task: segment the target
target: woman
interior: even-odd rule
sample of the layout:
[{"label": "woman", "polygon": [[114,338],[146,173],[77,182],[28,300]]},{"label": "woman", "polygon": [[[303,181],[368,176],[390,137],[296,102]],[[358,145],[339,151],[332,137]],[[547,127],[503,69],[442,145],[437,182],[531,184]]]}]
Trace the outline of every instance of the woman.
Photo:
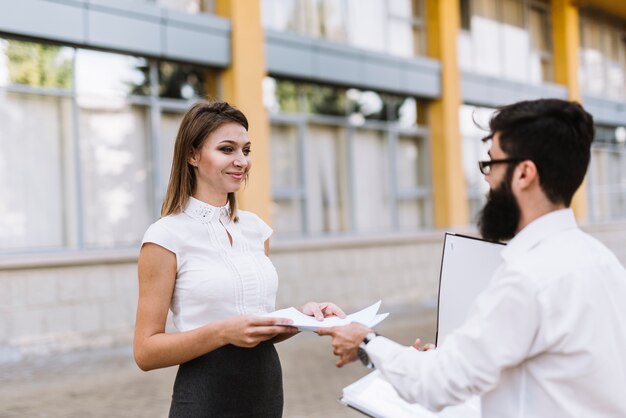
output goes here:
[{"label": "woman", "polygon": [[[255,214],[238,210],[235,194],[249,175],[251,144],[247,134],[248,122],[243,113],[224,102],[198,102],[189,109],[183,118],[176,140],[171,174],[161,213],[162,218],[148,228],[143,240],[138,262],[139,294],[134,344],[135,361],[143,371],[180,364],[174,387],[169,417],[278,417],[282,415],[283,400],[281,366],[273,343],[286,339],[297,332],[286,319],[259,317],[274,310],[278,280],[276,272],[268,257],[271,229]],[[302,312],[321,319],[325,316],[346,316],[334,304],[310,302],[301,308]],[[169,306],[178,333],[164,332]]]}]

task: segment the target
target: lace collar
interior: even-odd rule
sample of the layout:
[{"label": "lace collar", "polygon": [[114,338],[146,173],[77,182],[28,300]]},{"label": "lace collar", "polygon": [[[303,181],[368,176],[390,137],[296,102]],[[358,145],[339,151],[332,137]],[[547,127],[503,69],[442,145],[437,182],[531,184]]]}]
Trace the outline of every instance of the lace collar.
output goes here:
[{"label": "lace collar", "polygon": [[204,224],[222,221],[222,223],[230,223],[229,210],[229,204],[219,207],[213,206],[190,196],[185,209],[184,212],[194,219]]}]

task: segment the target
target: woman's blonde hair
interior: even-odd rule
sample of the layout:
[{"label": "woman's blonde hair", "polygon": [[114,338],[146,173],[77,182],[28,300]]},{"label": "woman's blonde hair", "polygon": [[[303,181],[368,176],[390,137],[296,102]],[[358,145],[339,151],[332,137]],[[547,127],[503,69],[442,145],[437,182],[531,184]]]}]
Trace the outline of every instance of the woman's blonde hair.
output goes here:
[{"label": "woman's blonde hair", "polygon": [[[161,217],[182,212],[186,206],[189,198],[195,190],[197,181],[193,166],[189,164],[188,159],[192,152],[200,149],[210,133],[225,123],[235,122],[241,125],[248,131],[248,120],[242,112],[225,102],[221,101],[198,101],[189,108],[183,118],[178,131],[175,144],[170,178],[161,211]],[[237,222],[237,205],[235,193],[228,193],[229,215],[233,221]]]}]

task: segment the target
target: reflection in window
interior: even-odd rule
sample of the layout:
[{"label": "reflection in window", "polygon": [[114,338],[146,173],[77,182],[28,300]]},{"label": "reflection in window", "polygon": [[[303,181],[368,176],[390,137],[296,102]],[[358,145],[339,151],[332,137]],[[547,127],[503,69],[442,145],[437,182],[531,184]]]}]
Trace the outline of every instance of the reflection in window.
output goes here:
[{"label": "reflection in window", "polygon": [[621,26],[597,17],[582,15],[581,24],[581,86],[585,93],[621,100],[626,96],[626,34]]},{"label": "reflection in window", "polygon": [[78,50],[76,56],[76,77],[77,93],[84,97],[111,97],[124,98],[131,94],[140,95],[149,95],[149,88],[138,88],[138,86],[149,86],[146,59],[126,55],[87,50]]},{"label": "reflection in window", "polygon": [[[160,159],[159,170],[160,174],[159,183],[159,188],[163,193],[167,186],[170,176],[174,150],[174,146],[178,130],[183,117],[183,111],[172,111],[164,110],[161,115],[160,122],[159,140],[160,146]],[[161,201],[163,199],[157,199],[157,201]]]},{"label": "reflection in window", "polygon": [[292,234],[299,235],[302,231],[303,208],[302,203],[302,178],[300,174],[302,165],[299,153],[300,149],[298,141],[298,130],[296,126],[288,124],[275,124],[271,125],[271,137],[272,141],[271,152],[271,171],[273,198],[272,213],[274,228],[288,235]]},{"label": "reflection in window", "polygon": [[589,169],[588,188],[588,198],[590,217],[592,221],[602,222],[626,219],[626,127],[606,127],[596,127],[596,136],[592,150],[592,156]]},{"label": "reflection in window", "polygon": [[71,48],[45,44],[12,40],[0,40],[0,85],[20,84],[36,87],[43,87],[65,89],[70,89],[72,85],[72,64],[74,53]]},{"label": "reflection in window", "polygon": [[355,140],[358,144],[359,151],[354,161],[354,169],[353,173],[355,190],[355,222],[357,231],[366,232],[391,230],[391,217],[389,167],[389,149],[384,132],[358,129]]},{"label": "reflection in window", "polygon": [[338,0],[262,0],[262,20],[265,27],[280,31],[289,31],[339,42],[344,42],[357,47],[408,57],[425,54],[423,0]]},{"label": "reflection in window", "polygon": [[172,9],[188,13],[196,14],[197,13],[215,13],[215,0],[133,0],[131,1],[155,4],[161,7]]},{"label": "reflection in window", "polygon": [[429,217],[430,212],[425,199],[415,199],[415,197],[424,197],[428,196],[429,190],[429,167],[425,141],[423,137],[400,136],[398,140],[396,157],[397,161],[397,185],[399,194],[402,198],[398,203],[398,219],[399,227],[403,229],[406,228],[415,229],[422,225],[426,224]]},{"label": "reflection in window", "polygon": [[344,116],[346,113],[346,93],[345,89],[326,86],[303,85],[302,89],[304,105],[304,110],[306,113],[310,113],[335,116]]},{"label": "reflection in window", "polygon": [[51,248],[59,248],[69,244],[66,234],[66,222],[74,215],[64,199],[71,190],[64,163],[64,150],[70,149],[72,140],[71,119],[72,102],[69,98],[50,97],[32,94],[6,92],[0,91],[0,251]]},{"label": "reflection in window", "polygon": [[310,125],[306,134],[308,139],[305,154],[307,159],[306,168],[307,185],[306,189],[307,201],[307,212],[309,216],[309,232],[316,234],[324,232],[333,233],[347,230],[348,226],[347,197],[347,178],[348,174],[346,165],[342,162],[346,161],[346,152],[345,133],[340,128],[318,125]]},{"label": "reflection in window", "polygon": [[460,127],[462,138],[462,152],[463,170],[466,183],[466,188],[468,196],[470,221],[475,221],[478,214],[484,204],[486,195],[489,189],[488,185],[478,168],[478,161],[490,159],[487,153],[489,145],[480,140],[485,137],[489,132],[489,121],[495,109],[476,107],[474,106],[462,105],[459,112]]},{"label": "reflection in window", "polygon": [[89,246],[110,246],[134,243],[150,223],[152,213],[149,196],[150,191],[147,168],[147,142],[148,138],[147,119],[147,108],[133,106],[118,109],[80,108],[80,129],[82,201],[84,212],[85,244]]},{"label": "reflection in window", "polygon": [[[161,68],[173,68],[169,78],[163,77],[162,86],[175,86],[168,91],[178,91],[165,100],[157,95],[159,61],[141,57],[18,41],[0,38],[0,252],[25,252],[42,249],[76,249],[136,246],[148,224],[155,220],[169,175],[174,140],[182,114],[190,103],[184,97],[193,98],[214,88],[215,78],[206,76],[210,71],[189,65],[162,63]],[[29,164],[23,163],[26,154]]]},{"label": "reflection in window", "polygon": [[418,104],[414,98],[352,88],[345,90],[332,87],[267,78],[264,83],[264,101],[273,119],[271,127],[273,217],[275,229],[280,236],[356,232],[368,233],[422,228],[431,223],[429,174],[426,140],[417,125]]},{"label": "reflection in window", "polygon": [[184,64],[169,62],[161,62],[159,66],[159,96],[165,98],[182,99],[186,100],[207,99],[207,92],[211,90],[210,83],[213,83],[215,77],[207,68],[189,64]]},{"label": "reflection in window", "polygon": [[299,108],[299,95],[297,83],[286,80],[277,81],[276,79],[267,76],[263,81],[263,92],[264,104],[270,113],[286,112],[288,113],[297,112]]},{"label": "reflection in window", "polygon": [[465,70],[525,82],[539,83],[553,80],[552,57],[549,4],[540,2],[530,2],[523,0],[460,0],[462,29],[458,36],[458,64]]}]

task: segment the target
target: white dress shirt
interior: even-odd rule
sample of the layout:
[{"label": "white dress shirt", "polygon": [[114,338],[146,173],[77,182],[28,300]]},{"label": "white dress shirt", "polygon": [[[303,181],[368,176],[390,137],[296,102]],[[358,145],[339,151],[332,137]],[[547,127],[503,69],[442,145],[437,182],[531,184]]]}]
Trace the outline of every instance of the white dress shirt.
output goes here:
[{"label": "white dress shirt", "polygon": [[[170,308],[173,314],[173,322],[179,331],[188,331],[227,317],[244,314],[262,314],[274,311],[278,280],[276,270],[264,251],[264,243],[272,233],[272,229],[253,213],[238,210],[239,222],[232,222],[228,215],[228,207],[215,207],[191,197],[183,212],[161,218],[149,227],[144,236],[142,244],[148,242],[157,244],[176,254],[177,272],[175,287]],[[231,246],[226,230],[232,238]]]},{"label": "white dress shirt", "polygon": [[482,417],[554,418],[567,417],[626,417],[626,271],[613,254],[603,245],[577,228],[572,210],[564,209],[547,214],[525,227],[502,251],[503,262],[494,275],[487,289],[477,298],[464,325],[450,334],[442,345],[435,350],[424,352],[399,345],[383,337],[374,338],[366,347],[369,356],[403,398],[435,410],[464,401],[474,395],[481,395]]}]

